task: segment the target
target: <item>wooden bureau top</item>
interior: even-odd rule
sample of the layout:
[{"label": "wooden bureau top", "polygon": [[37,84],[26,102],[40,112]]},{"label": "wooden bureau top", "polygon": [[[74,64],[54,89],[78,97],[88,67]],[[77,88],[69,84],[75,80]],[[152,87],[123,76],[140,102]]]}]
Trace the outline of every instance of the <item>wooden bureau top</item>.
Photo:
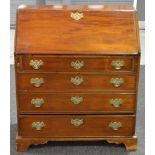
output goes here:
[{"label": "wooden bureau top", "polygon": [[[77,6],[65,6],[61,5],[45,6],[27,6],[21,5],[17,11],[16,36],[15,53],[18,54],[101,54],[105,55],[112,54],[136,54],[140,51],[139,42],[138,24],[137,19],[137,14],[135,10],[130,6],[105,6],[101,5]],[[72,19],[71,14],[75,14],[76,12],[83,13],[83,17],[78,20]]]}]

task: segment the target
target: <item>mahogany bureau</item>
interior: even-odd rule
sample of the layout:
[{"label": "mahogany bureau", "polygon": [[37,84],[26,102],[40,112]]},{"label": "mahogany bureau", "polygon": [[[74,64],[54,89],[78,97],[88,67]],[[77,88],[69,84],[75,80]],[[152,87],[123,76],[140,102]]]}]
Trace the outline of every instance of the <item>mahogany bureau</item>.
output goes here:
[{"label": "mahogany bureau", "polygon": [[43,144],[49,141],[96,141],[100,140],[118,144],[124,143],[127,150],[136,150],[137,144],[137,139],[135,135],[136,113],[139,73],[140,51],[137,12],[130,6],[107,6],[99,5],[95,6],[91,5],[85,6],[66,6],[62,5],[44,6],[25,6],[23,5],[18,8],[17,15],[15,50],[16,90],[17,97],[18,131],[16,139],[17,151],[25,151],[31,145]]}]

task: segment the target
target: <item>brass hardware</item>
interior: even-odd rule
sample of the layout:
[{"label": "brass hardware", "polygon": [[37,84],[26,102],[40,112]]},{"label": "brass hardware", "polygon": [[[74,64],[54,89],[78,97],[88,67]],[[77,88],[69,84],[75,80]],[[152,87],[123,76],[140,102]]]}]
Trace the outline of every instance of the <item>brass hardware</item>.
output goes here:
[{"label": "brass hardware", "polygon": [[120,122],[111,122],[109,125],[109,127],[116,131],[120,129],[119,128],[123,127],[122,126],[122,123]]},{"label": "brass hardware", "polygon": [[41,107],[44,103],[44,99],[42,98],[36,98],[31,100],[31,104],[35,106],[36,107]]},{"label": "brass hardware", "polygon": [[78,86],[79,85],[84,82],[83,77],[75,76],[77,77],[71,77],[71,78],[70,82],[73,83],[73,84]]},{"label": "brass hardware", "polygon": [[77,96],[72,96],[71,98],[71,102],[76,105],[82,103],[83,101],[83,97]]},{"label": "brass hardware", "polygon": [[39,87],[44,83],[44,79],[42,78],[31,78],[30,82],[33,86],[38,87]]},{"label": "brass hardware", "polygon": [[123,68],[125,64],[123,60],[114,60],[116,61],[112,61],[112,66],[117,70],[119,70]]},{"label": "brass hardware", "polygon": [[118,98],[114,98],[116,99],[111,99],[110,102],[113,106],[113,107],[118,108],[123,104],[123,100]]},{"label": "brass hardware", "polygon": [[40,67],[44,65],[44,62],[41,60],[31,60],[29,64],[29,65],[33,67],[33,69],[38,70],[36,69],[40,69]]},{"label": "brass hardware", "polygon": [[72,12],[70,16],[72,18],[75,20],[79,20],[84,17],[83,13],[76,12],[74,13]]},{"label": "brass hardware", "polygon": [[110,82],[111,82],[111,84],[115,87],[120,87],[123,83],[124,85],[124,79],[122,78],[112,78]]},{"label": "brass hardware", "polygon": [[83,124],[84,122],[84,120],[82,119],[71,119],[71,124],[77,127]]},{"label": "brass hardware", "polygon": [[78,70],[82,68],[84,66],[84,62],[83,61],[75,60],[77,61],[72,61],[71,64],[72,67]]},{"label": "brass hardware", "polygon": [[35,128],[37,130],[41,130],[44,126],[45,128],[45,123],[43,122],[33,122],[32,124],[32,128]]}]

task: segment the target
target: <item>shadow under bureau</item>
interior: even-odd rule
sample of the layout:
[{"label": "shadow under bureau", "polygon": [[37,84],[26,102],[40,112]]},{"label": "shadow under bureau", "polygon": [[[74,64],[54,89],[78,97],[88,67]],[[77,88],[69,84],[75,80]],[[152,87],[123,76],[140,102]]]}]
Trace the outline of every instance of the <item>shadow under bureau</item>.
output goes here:
[{"label": "shadow under bureau", "polygon": [[17,151],[25,151],[32,144],[43,144],[49,141],[92,141],[105,140],[110,143],[125,144],[127,150],[135,150],[137,146],[137,139],[135,135],[136,113],[138,87],[140,55],[139,38],[137,12],[130,6],[107,6],[99,5],[95,6],[91,5],[85,6],[66,6],[62,5],[44,6],[22,6],[17,9],[17,17],[15,47],[16,92],[17,98],[18,130],[16,139]]}]

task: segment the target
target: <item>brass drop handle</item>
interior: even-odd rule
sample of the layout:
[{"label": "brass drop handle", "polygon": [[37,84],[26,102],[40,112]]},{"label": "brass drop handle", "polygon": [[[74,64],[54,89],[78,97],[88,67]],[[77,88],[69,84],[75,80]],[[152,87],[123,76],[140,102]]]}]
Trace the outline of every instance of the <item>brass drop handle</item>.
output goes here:
[{"label": "brass drop handle", "polygon": [[80,126],[84,123],[84,120],[82,119],[77,119],[79,118],[75,119],[71,119],[71,124],[77,127]]},{"label": "brass drop handle", "polygon": [[44,65],[44,62],[41,60],[30,60],[30,61],[29,65],[34,69],[36,70],[41,68],[40,67]]},{"label": "brass drop handle", "polygon": [[77,61],[72,61],[71,63],[71,67],[72,67],[77,70],[82,69],[80,68],[84,67],[84,62],[83,61],[75,60]]},{"label": "brass drop handle", "polygon": [[45,127],[45,123],[43,122],[33,122],[32,124],[32,128],[35,128],[37,130],[43,130],[41,129]]},{"label": "brass drop handle", "polygon": [[44,103],[44,99],[42,98],[36,98],[31,100],[31,104],[35,106],[33,107],[37,107],[37,108],[42,106]]},{"label": "brass drop handle", "polygon": [[79,96],[72,96],[71,98],[71,102],[76,105],[77,105],[83,102],[83,97]]},{"label": "brass drop handle", "polygon": [[44,79],[42,78],[32,78],[31,77],[30,82],[34,87],[40,87],[43,83],[44,85]]},{"label": "brass drop handle", "polygon": [[114,60],[116,61],[112,61],[112,63],[111,63],[113,67],[117,70],[119,70],[123,68],[125,64],[126,63],[122,60]]},{"label": "brass drop handle", "polygon": [[110,102],[113,107],[117,108],[121,107],[122,103],[123,105],[123,100],[118,98],[114,98],[116,99],[111,99]]},{"label": "brass drop handle", "polygon": [[75,76],[77,77],[71,77],[70,82],[75,85],[77,86],[83,83],[84,82],[83,77]]},{"label": "brass drop handle", "polygon": [[71,11],[70,17],[73,19],[78,21],[79,20],[83,18],[84,16],[84,14],[79,12],[74,12],[76,13],[72,12]]},{"label": "brass drop handle", "polygon": [[112,78],[110,81],[113,86],[116,87],[120,87],[123,83],[124,85],[124,79],[122,78]]},{"label": "brass drop handle", "polygon": [[120,122],[110,122],[109,125],[110,128],[112,128],[112,130],[116,131],[120,129],[122,127],[122,123]]}]

